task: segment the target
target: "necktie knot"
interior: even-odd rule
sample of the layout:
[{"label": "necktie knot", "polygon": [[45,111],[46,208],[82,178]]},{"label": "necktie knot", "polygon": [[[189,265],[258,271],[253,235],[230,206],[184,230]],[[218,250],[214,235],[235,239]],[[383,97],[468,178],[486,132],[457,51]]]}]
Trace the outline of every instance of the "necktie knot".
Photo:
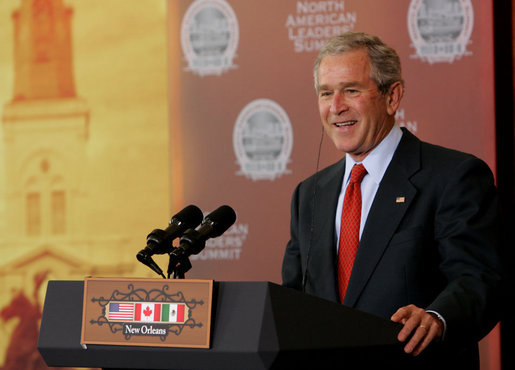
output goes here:
[{"label": "necktie knot", "polygon": [[367,173],[367,172],[363,164],[358,164],[354,165],[351,171],[350,179],[350,183],[361,183],[364,177]]}]

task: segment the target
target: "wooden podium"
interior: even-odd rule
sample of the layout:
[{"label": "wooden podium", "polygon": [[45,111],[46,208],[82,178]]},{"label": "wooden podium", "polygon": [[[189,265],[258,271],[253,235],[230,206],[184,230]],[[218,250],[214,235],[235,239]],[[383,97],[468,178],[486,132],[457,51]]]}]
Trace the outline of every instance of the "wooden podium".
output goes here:
[{"label": "wooden podium", "polygon": [[272,369],[295,368],[323,369],[338,368],[366,368],[397,369],[414,365],[410,356],[405,355],[396,337],[402,325],[375,316],[268,282],[215,282],[211,336],[211,348],[207,349],[148,347],[105,345],[88,345],[86,349],[80,345],[84,281],[51,281],[48,286],[37,347],[48,366],[91,367],[122,369]]}]

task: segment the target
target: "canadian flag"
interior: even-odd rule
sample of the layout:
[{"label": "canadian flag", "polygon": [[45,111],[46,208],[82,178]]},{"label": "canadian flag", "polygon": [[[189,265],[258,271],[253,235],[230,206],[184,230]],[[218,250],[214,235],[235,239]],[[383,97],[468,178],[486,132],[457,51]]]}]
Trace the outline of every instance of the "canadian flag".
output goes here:
[{"label": "canadian flag", "polygon": [[135,321],[150,322],[159,322],[161,318],[161,305],[152,303],[136,303],[135,306],[135,318],[134,316]]}]

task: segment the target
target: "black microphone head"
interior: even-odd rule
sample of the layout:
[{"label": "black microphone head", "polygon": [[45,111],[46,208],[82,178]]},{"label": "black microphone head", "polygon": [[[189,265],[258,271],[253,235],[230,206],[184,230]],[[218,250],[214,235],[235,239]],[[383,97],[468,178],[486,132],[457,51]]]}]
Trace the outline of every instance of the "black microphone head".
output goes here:
[{"label": "black microphone head", "polygon": [[236,214],[232,208],[226,205],[224,205],[207,215],[204,219],[200,227],[196,230],[192,229],[186,230],[180,240],[180,246],[174,249],[170,254],[170,258],[176,261],[181,258],[188,257],[192,254],[197,254],[204,249],[206,240],[215,237],[222,235],[236,220]]},{"label": "black microphone head", "polygon": [[193,205],[189,205],[172,217],[170,221],[170,225],[175,222],[179,223],[184,224],[180,229],[185,230],[190,228],[194,228],[202,222],[203,218],[203,214],[201,210],[197,206]]},{"label": "black microphone head", "polygon": [[183,209],[171,218],[169,225],[165,230],[156,229],[147,235],[147,245],[144,250],[140,251],[139,253],[144,259],[155,254],[163,254],[168,252],[173,248],[172,243],[173,239],[182,235],[187,229],[194,228],[202,222],[203,214],[199,208],[193,205],[189,205]]},{"label": "black microphone head", "polygon": [[218,208],[205,217],[203,224],[208,224],[212,229],[209,236],[212,237],[217,237],[221,235],[235,222],[236,218],[236,213],[230,206],[224,205]]}]

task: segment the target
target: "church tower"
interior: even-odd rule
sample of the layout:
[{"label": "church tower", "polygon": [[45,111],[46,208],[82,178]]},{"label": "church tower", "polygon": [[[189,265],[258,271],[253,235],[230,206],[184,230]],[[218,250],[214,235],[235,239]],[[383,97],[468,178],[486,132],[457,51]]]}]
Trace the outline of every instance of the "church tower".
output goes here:
[{"label": "church tower", "polygon": [[84,191],[81,186],[88,133],[89,110],[85,101],[77,97],[73,73],[71,25],[73,10],[65,6],[62,0],[22,0],[20,8],[14,11],[12,17],[14,25],[14,84],[12,100],[4,105],[2,120],[5,174],[4,179],[4,215],[1,227],[2,245],[17,246],[24,251],[40,246],[65,246],[72,243],[71,236],[85,233],[80,228],[80,203],[84,196]]}]

